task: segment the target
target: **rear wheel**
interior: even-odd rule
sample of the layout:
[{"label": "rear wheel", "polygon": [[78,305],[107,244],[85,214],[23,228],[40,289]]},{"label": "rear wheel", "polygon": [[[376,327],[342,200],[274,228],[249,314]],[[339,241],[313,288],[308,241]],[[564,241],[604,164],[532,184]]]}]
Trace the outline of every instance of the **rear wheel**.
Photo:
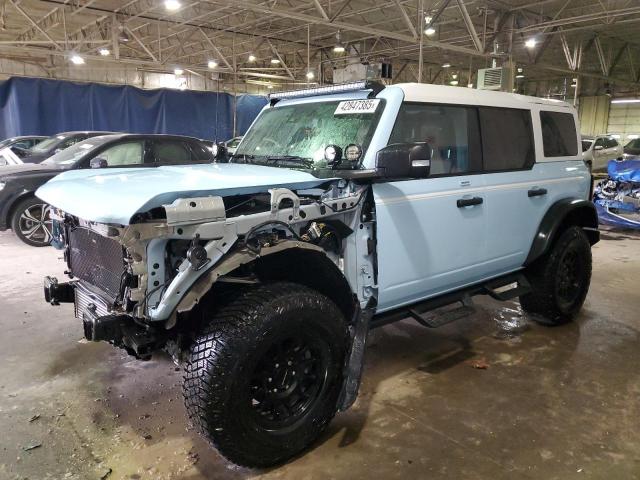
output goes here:
[{"label": "rear wheel", "polygon": [[589,289],[592,265],[592,260],[590,244],[583,230],[577,226],[571,226],[563,232],[552,247],[551,251],[528,268],[526,275],[532,287],[532,291],[520,297],[520,303],[524,310],[540,314],[545,318],[540,323],[559,324],[571,320],[581,308]]},{"label": "rear wheel", "polygon": [[193,344],[185,372],[184,393],[186,408],[191,421],[222,455],[237,464],[250,467],[265,467],[280,464],[308,447],[324,430],[336,412],[338,396],[342,385],[342,370],[346,352],[348,334],[343,315],[331,300],[315,291],[294,283],[276,283],[247,291],[212,316]]},{"label": "rear wheel", "polygon": [[11,223],[12,229],[19,239],[29,245],[37,247],[48,246],[52,238],[52,233],[51,207],[37,198],[33,197],[22,201],[15,207]]}]

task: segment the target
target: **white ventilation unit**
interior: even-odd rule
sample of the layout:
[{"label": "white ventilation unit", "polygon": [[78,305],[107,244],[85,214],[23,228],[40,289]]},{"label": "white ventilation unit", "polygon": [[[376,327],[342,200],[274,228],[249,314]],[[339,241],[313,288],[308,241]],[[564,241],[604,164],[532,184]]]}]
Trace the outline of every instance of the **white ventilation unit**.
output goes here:
[{"label": "white ventilation unit", "polygon": [[478,89],[502,91],[511,91],[512,88],[511,83],[511,71],[509,68],[500,67],[496,68],[478,69]]}]

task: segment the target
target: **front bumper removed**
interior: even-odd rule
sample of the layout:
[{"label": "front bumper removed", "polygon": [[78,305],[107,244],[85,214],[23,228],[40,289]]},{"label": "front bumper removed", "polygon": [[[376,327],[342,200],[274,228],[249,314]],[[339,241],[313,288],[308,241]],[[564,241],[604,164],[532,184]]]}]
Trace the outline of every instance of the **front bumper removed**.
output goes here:
[{"label": "front bumper removed", "polygon": [[[106,305],[93,295],[89,297],[87,289],[77,282],[59,283],[55,277],[44,277],[44,296],[46,301],[54,306],[63,303],[74,303],[76,317],[82,319],[85,338],[90,341],[105,341],[125,350],[139,359],[149,359],[153,351],[159,348],[163,343],[155,328],[136,322],[132,316],[124,314],[116,314],[108,312]],[[92,299],[96,302],[88,301]]]}]

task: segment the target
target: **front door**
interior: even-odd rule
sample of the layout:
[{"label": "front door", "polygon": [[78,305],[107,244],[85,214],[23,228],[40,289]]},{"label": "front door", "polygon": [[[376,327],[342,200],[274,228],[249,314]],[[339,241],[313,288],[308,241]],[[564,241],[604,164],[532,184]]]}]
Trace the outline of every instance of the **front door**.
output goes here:
[{"label": "front door", "polygon": [[429,178],[380,183],[372,186],[376,209],[378,272],[378,312],[407,304],[473,283],[483,278],[487,239],[484,182],[481,172],[481,159],[477,112],[473,107],[407,103],[402,106],[389,143],[428,142],[432,149],[431,172]]}]

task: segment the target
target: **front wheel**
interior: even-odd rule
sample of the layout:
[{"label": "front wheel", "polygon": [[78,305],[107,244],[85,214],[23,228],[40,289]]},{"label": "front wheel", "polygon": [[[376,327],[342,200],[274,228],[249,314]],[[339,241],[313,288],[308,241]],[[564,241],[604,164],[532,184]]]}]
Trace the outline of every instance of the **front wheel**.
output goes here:
[{"label": "front wheel", "polygon": [[192,345],[185,372],[184,393],[187,412],[192,422],[223,456],[236,464],[249,467],[266,467],[280,464],[308,447],[324,430],[336,412],[338,398],[342,384],[342,371],[346,353],[348,333],[344,316],[330,299],[315,291],[297,284],[283,282],[263,286],[246,291],[211,317]]},{"label": "front wheel", "polygon": [[553,324],[560,324],[571,320],[581,308],[585,300],[590,284],[592,265],[591,246],[583,230],[577,226],[571,226],[564,231],[553,245],[550,252],[530,266],[525,274],[532,287],[532,291],[520,297],[520,303],[524,310],[542,315],[545,319],[540,323]]},{"label": "front wheel", "polygon": [[48,246],[52,239],[52,233],[51,206],[43,202],[35,197],[24,199],[15,207],[11,222],[12,229],[18,238],[28,245],[38,247]]}]

